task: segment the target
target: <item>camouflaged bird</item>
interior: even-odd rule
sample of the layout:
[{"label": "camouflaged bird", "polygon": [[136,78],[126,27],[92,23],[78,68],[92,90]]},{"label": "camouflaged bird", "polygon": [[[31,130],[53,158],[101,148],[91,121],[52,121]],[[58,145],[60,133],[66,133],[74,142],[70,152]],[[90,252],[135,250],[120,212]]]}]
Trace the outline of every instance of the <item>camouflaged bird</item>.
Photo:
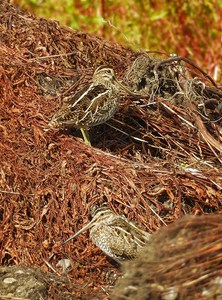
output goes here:
[{"label": "camouflaged bird", "polygon": [[86,144],[91,145],[90,142],[88,132],[89,128],[103,123],[112,118],[115,113],[118,109],[118,104],[120,97],[120,89],[127,91],[130,94],[135,95],[128,88],[123,85],[116,79],[115,74],[112,68],[104,66],[99,66],[95,71],[92,78],[92,82],[87,84],[71,98],[69,102],[60,108],[58,112],[56,112],[49,124],[50,127],[68,128],[73,127],[80,129]]},{"label": "camouflaged bird", "polygon": [[135,258],[138,252],[149,240],[150,234],[140,229],[132,223],[130,222],[123,216],[116,214],[110,209],[106,207],[101,207],[92,212],[92,220],[85,226],[76,233],[66,240],[64,243],[66,243],[77,236],[81,233],[88,229],[89,229],[90,233],[90,238],[94,244],[100,248],[104,253],[119,263],[123,262],[125,260],[129,260]]}]

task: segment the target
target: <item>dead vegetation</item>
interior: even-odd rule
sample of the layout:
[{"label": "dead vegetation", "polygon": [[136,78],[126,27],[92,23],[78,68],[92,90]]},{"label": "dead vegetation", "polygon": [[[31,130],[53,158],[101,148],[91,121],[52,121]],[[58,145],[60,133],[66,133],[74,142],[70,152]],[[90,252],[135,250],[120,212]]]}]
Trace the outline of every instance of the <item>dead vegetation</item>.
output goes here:
[{"label": "dead vegetation", "polygon": [[[109,286],[113,284],[119,271],[89,240],[84,234],[74,241],[62,247],[61,242],[88,221],[90,208],[94,204],[106,201],[113,210],[127,216],[148,231],[152,232],[180,218],[185,214],[197,214],[220,213],[222,208],[221,141],[221,89],[202,72],[189,62],[163,55],[136,53],[130,49],[113,44],[96,37],[61,26],[56,22],[36,18],[15,8],[4,2],[0,6],[0,119],[0,143],[1,163],[0,193],[1,241],[0,257],[2,265],[18,264],[39,266],[43,270],[54,271],[62,275],[61,271],[57,266],[58,260],[66,258],[71,259],[72,266],[67,275],[75,285],[69,296],[96,298],[99,292],[104,299],[109,297]],[[78,131],[46,130],[50,118],[66,99],[90,79],[95,67],[101,63],[111,65],[115,70],[118,77],[141,95],[134,97],[123,94],[119,111],[112,120],[91,130],[91,140],[94,147],[89,147],[84,144]],[[144,58],[143,69],[134,66]]]},{"label": "dead vegetation", "polygon": [[125,275],[119,279],[115,287],[111,298],[117,300],[126,299],[130,300],[151,299],[177,300],[188,299],[221,299],[222,295],[221,280],[222,248],[221,239],[222,235],[221,216],[215,215],[204,215],[202,216],[187,216],[159,231],[153,235],[152,239],[141,252],[135,260],[131,262],[125,262],[123,270]]}]

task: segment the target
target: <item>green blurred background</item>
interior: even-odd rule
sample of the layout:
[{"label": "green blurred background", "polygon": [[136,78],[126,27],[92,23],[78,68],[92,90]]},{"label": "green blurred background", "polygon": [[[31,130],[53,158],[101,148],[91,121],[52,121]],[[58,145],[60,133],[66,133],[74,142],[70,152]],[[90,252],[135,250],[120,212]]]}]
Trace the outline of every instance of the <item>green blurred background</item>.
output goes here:
[{"label": "green blurred background", "polygon": [[75,29],[88,32],[102,37],[108,40],[114,41],[131,47],[135,50],[141,50],[141,49],[162,51],[188,57],[193,60],[207,71],[211,76],[215,72],[215,68],[221,68],[222,56],[222,51],[221,47],[222,39],[222,0],[193,0],[189,1],[179,0],[175,1],[159,0],[154,1],[136,0],[118,0],[114,1],[108,0],[93,1],[81,0],[77,1],[73,0],[13,0],[12,2],[29,11],[38,16],[59,21],[61,24],[66,25]]}]

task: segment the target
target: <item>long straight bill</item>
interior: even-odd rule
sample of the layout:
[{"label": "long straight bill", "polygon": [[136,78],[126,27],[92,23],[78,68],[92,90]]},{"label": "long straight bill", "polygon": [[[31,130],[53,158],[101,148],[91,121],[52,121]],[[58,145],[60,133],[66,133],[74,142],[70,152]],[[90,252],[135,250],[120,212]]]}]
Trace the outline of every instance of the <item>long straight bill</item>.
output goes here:
[{"label": "long straight bill", "polygon": [[115,80],[116,82],[120,87],[122,89],[129,93],[130,95],[135,96],[141,96],[141,95],[132,91],[121,83],[116,79]]},{"label": "long straight bill", "polygon": [[73,235],[68,238],[68,239],[63,242],[63,244],[67,243],[68,242],[72,239],[79,235],[81,233],[90,228],[93,222],[92,220],[91,222],[90,222],[86,225]]}]

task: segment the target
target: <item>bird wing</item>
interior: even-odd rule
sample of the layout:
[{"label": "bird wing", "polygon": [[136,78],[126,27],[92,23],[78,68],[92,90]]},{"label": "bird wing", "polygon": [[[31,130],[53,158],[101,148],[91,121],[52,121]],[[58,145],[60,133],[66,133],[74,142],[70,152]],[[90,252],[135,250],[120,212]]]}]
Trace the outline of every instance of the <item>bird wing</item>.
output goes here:
[{"label": "bird wing", "polygon": [[110,256],[114,259],[119,262],[119,261],[127,259],[131,259],[135,257],[137,252],[137,245],[132,242],[128,241],[127,242],[122,232],[118,228],[114,228],[110,226],[107,226],[107,224],[102,224],[96,228],[96,233],[90,235],[94,244],[95,244],[103,251],[109,256]]},{"label": "bird wing", "polygon": [[[120,217],[113,221],[111,226],[113,233],[113,234],[112,238],[114,242],[111,245],[112,250],[118,252],[122,259],[131,259],[135,257],[139,248],[143,247],[148,240],[149,236],[150,235],[146,232],[138,228],[133,224],[129,222],[123,217],[120,216]],[[118,247],[118,244],[122,244],[122,247]]]},{"label": "bird wing", "polygon": [[107,92],[107,88],[103,85],[96,85],[93,83],[92,83],[85,86],[75,94],[74,95],[69,101],[68,104],[69,108],[73,108],[73,110],[76,106],[80,104],[83,105],[85,101],[87,105],[86,106],[90,105],[91,101],[92,103],[94,99],[98,98],[99,95],[104,93]]},{"label": "bird wing", "polygon": [[109,91],[105,86],[101,85],[96,85],[92,83],[85,86],[80,90],[66,103],[65,103],[53,117],[53,120],[62,127],[67,127],[71,126],[78,127],[78,124],[81,128],[81,123],[85,124],[90,126],[90,122],[92,119],[92,114],[95,114],[98,109],[101,105],[107,95]]}]

